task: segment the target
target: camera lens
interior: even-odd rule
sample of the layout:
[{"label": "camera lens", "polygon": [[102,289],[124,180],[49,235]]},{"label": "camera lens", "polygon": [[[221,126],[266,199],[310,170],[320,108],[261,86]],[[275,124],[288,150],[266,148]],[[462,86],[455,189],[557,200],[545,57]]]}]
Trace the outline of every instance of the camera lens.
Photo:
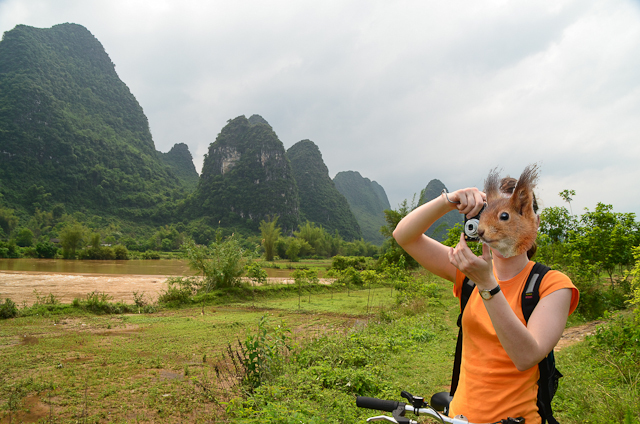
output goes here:
[{"label": "camera lens", "polygon": [[478,234],[477,233],[479,223],[479,219],[471,219],[466,222],[465,227],[465,235],[468,237],[472,238],[476,238]]}]

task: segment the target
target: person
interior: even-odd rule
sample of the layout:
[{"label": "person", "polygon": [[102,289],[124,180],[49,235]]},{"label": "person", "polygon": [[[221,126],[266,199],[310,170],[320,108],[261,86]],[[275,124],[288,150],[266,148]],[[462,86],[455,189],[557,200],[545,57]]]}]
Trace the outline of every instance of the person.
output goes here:
[{"label": "person", "polygon": [[[423,234],[435,221],[448,212],[455,209],[469,218],[476,216],[487,202],[487,195],[476,188],[467,188],[448,193],[444,192],[438,197],[414,210],[398,223],[393,235],[399,245],[421,265],[432,273],[454,283],[453,293],[459,298],[465,276],[477,284],[466,306],[462,321],[463,337],[462,359],[458,386],[449,407],[449,416],[463,415],[471,422],[495,422],[508,417],[524,417],[527,424],[542,423],[536,404],[539,373],[537,364],[549,354],[560,339],[569,315],[575,310],[580,294],[567,276],[557,271],[549,271],[542,280],[540,287],[540,299],[529,320],[525,323],[520,300],[523,287],[534,264],[529,257],[535,250],[535,244],[527,251],[511,256],[501,254],[498,249],[482,243],[482,255],[476,256],[466,243],[462,233],[456,248],[446,246]],[[517,179],[501,179],[500,196],[508,197],[513,193]],[[539,216],[533,213],[536,233],[539,225]],[[495,293],[491,296],[481,297],[479,291]],[[534,202],[527,207],[538,209],[533,195]]]}]

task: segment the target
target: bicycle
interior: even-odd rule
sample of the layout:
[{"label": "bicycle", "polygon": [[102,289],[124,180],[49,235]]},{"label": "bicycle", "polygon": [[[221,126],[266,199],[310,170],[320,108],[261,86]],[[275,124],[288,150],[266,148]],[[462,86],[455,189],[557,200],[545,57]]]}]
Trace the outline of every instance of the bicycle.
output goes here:
[{"label": "bicycle", "polygon": [[[440,414],[445,409],[446,405],[441,403],[439,398],[435,394],[431,401],[434,406],[429,405],[422,397],[412,395],[406,391],[402,391],[401,396],[409,401],[406,403],[398,401],[386,400],[376,398],[359,396],[356,399],[356,407],[392,412],[392,416],[381,415],[368,418],[366,422],[381,421],[385,421],[397,424],[418,424],[418,422],[404,416],[406,412],[411,412],[417,416],[422,414],[438,420],[444,424],[471,424],[466,417],[459,415],[453,418]],[[491,424],[525,424],[525,419],[521,417],[514,418],[508,418]],[[439,413],[435,408],[441,409]]]}]

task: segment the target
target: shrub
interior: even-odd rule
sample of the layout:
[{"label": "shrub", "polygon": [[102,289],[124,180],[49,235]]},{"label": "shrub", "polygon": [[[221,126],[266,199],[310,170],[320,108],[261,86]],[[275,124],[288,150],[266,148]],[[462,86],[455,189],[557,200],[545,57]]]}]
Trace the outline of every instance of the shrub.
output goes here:
[{"label": "shrub", "polygon": [[55,257],[58,251],[58,247],[50,242],[40,242],[35,245],[35,250],[37,254],[37,257],[42,258],[46,258],[50,259]]},{"label": "shrub", "polygon": [[4,303],[0,303],[0,318],[5,319],[12,318],[17,316],[19,312],[17,307],[15,303],[11,299],[7,298]]},{"label": "shrub", "polygon": [[347,268],[351,267],[357,270],[363,270],[367,269],[367,259],[363,256],[346,257],[344,256],[337,255],[333,257],[332,262],[331,269],[342,271],[347,269]]},{"label": "shrub", "polygon": [[244,267],[249,258],[249,252],[242,248],[239,242],[233,236],[223,240],[219,233],[217,241],[208,246],[198,246],[192,241],[185,243],[182,248],[189,261],[189,264],[192,269],[198,271],[202,275],[204,280],[200,290],[207,292],[219,288],[227,288],[239,285],[241,281],[240,278],[244,273]]},{"label": "shrub", "polygon": [[128,253],[129,253],[126,247],[122,245],[117,245],[113,247],[113,250],[115,257],[116,260],[125,260],[129,259],[128,257]]},{"label": "shrub", "polygon": [[262,285],[266,284],[268,276],[266,271],[261,267],[259,263],[253,262],[245,267],[246,275],[255,283],[253,284]]},{"label": "shrub", "polygon": [[185,278],[181,277],[174,277],[167,280],[168,287],[167,290],[163,291],[158,298],[158,303],[178,305],[191,303],[193,295],[197,292],[201,285],[201,282],[194,277],[189,277]]}]

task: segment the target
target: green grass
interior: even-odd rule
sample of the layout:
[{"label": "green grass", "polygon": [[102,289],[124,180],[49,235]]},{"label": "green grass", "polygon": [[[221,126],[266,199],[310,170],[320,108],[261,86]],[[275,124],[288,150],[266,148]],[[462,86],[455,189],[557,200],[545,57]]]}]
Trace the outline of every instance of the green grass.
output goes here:
[{"label": "green grass", "polygon": [[[450,283],[435,279],[427,297],[410,299],[403,305],[397,305],[388,286],[347,292],[331,286],[307,286],[299,298],[296,286],[265,286],[254,289],[246,288],[225,296],[217,292],[205,302],[149,314],[93,315],[76,308],[0,321],[0,423],[16,422],[98,423],[208,423],[212,422],[299,423],[363,423],[373,412],[354,408],[354,395],[359,394],[399,400],[401,389],[428,398],[435,392],[447,390],[451,374],[457,327],[458,302],[452,297]],[[607,422],[636,422],[639,413],[638,366],[599,346],[583,343],[562,350],[557,356],[558,366],[564,374],[555,403],[557,417],[562,423]],[[251,394],[240,386],[226,347],[237,353],[238,341],[257,333],[259,320],[267,313],[271,324],[289,327],[291,355],[273,360],[274,372]],[[613,414],[614,420],[606,420],[601,413]]]}]

